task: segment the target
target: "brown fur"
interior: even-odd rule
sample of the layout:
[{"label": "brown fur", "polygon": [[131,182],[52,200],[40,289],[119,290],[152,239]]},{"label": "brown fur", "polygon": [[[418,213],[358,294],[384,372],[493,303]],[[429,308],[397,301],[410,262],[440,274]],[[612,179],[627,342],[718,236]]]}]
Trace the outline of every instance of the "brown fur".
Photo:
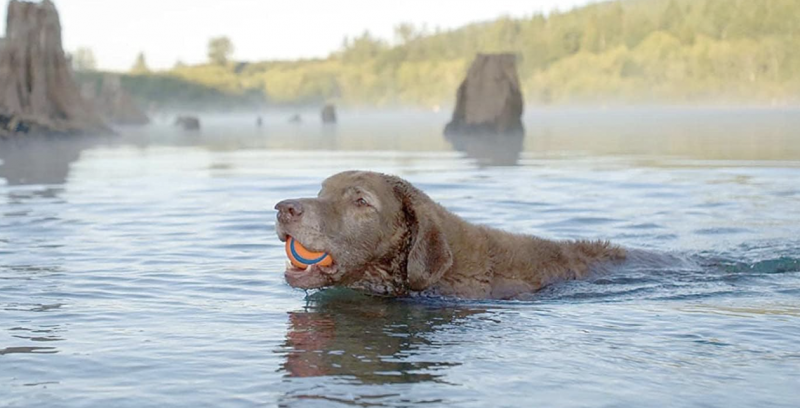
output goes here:
[{"label": "brown fur", "polygon": [[[553,241],[527,235],[513,234],[485,226],[470,224],[433,201],[424,193],[400,178],[377,173],[352,171],[337,174],[326,180],[317,198],[284,201],[275,206],[279,210],[276,230],[281,241],[292,235],[309,249],[329,252],[335,261],[332,267],[311,267],[305,271],[289,268],[285,277],[292,287],[315,288],[329,286],[344,286],[380,296],[437,295],[476,299],[509,299],[534,292],[551,283],[586,277],[597,264],[622,261],[627,254],[624,249],[604,241]],[[302,215],[293,215],[287,208],[289,202],[302,208]]]}]

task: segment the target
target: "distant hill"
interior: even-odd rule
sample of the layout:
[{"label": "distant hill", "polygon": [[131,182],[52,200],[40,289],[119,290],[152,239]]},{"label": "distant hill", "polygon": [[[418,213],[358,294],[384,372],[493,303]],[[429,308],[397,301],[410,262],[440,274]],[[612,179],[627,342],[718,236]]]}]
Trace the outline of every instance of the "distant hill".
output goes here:
[{"label": "distant hill", "polygon": [[325,59],[176,67],[156,75],[138,75],[124,82],[135,96],[153,102],[181,102],[170,94],[181,91],[171,86],[179,84],[206,90],[199,99],[211,103],[222,96],[278,104],[317,103],[332,99],[344,104],[385,106],[397,104],[431,106],[453,103],[456,89],[476,52],[515,52],[519,57],[519,72],[527,102],[534,104],[599,103],[675,103],[800,104],[800,0],[633,0],[600,3],[549,15],[536,14],[520,19],[506,18],[468,25],[451,31],[430,31],[404,24],[396,28],[398,42],[393,46],[367,33],[344,41],[342,48]]}]

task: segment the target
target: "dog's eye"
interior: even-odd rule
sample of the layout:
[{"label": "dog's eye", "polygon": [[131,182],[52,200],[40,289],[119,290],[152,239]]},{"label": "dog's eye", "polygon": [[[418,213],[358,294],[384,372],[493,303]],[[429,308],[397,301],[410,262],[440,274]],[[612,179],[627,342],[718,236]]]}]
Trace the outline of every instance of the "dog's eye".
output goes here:
[{"label": "dog's eye", "polygon": [[367,206],[369,205],[367,201],[363,198],[358,198],[355,202],[356,205],[361,206]]}]

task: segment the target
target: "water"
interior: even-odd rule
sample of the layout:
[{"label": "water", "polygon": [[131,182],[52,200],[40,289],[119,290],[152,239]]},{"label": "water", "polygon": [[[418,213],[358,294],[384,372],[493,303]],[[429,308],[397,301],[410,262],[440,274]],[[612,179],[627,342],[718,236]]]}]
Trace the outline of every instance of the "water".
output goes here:
[{"label": "water", "polygon": [[[654,110],[554,110],[528,114],[526,140],[498,145],[464,141],[457,150],[439,134],[447,116],[420,112],[343,112],[339,127],[321,128],[314,119],[298,126],[285,123],[284,114],[266,115],[264,129],[254,129],[254,115],[206,117],[201,134],[185,134],[159,122],[145,129],[123,129],[121,137],[92,141],[0,144],[0,254],[0,406],[96,407],[195,406],[406,406],[421,402],[433,406],[726,406],[796,407],[800,397],[800,130],[800,110]],[[401,174],[467,220],[554,238],[606,238],[631,248],[660,253],[659,262],[632,261],[610,274],[548,287],[530,301],[379,300],[337,290],[307,294],[283,283],[284,253],[274,233],[274,203],[284,198],[314,195],[323,177],[351,167]]]}]

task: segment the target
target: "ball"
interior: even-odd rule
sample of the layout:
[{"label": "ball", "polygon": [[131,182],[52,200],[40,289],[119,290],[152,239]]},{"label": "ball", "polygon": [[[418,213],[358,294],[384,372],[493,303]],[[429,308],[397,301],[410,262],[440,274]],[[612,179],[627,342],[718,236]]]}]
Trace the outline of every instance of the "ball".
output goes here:
[{"label": "ball", "polygon": [[292,237],[288,237],[285,246],[286,253],[292,265],[300,269],[305,269],[310,265],[328,266],[332,265],[333,259],[327,252],[313,252],[303,247],[301,243],[297,241]]}]

